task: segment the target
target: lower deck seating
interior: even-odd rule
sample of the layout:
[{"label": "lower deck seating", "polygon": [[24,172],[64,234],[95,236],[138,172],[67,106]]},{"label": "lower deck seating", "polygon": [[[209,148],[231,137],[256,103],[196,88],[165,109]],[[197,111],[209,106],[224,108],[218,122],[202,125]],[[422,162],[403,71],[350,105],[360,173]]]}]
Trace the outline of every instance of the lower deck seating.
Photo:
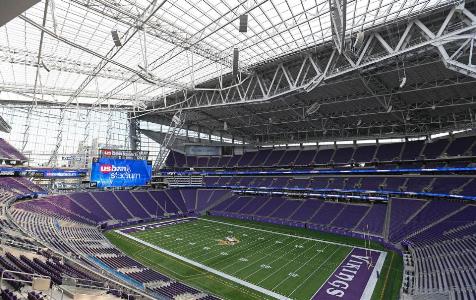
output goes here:
[{"label": "lower deck seating", "polygon": [[[101,219],[91,217],[90,206],[83,205],[80,198],[89,203],[92,201],[107,201],[105,195],[117,197],[111,193],[98,196],[91,193],[81,197],[53,196],[53,199],[45,198],[16,203],[11,213],[16,222],[32,236],[36,237],[50,248],[65,254],[79,256],[85,263],[94,268],[102,268],[106,266],[111,270],[124,274],[119,279],[129,278],[131,282],[143,284],[151,294],[169,298],[184,297],[188,295],[196,299],[216,299],[216,298],[172,279],[147,267],[127,256],[117,249],[100,233],[91,219]],[[0,265],[5,260],[5,266],[25,271],[41,273],[51,277],[56,284],[61,284],[65,275],[87,281],[93,282],[91,278],[87,278],[85,274],[79,271],[75,271],[66,266],[54,264],[48,261],[23,257],[18,258],[8,255],[7,259],[0,256]],[[172,211],[185,210],[188,200],[183,201],[182,195],[193,198],[191,193],[183,193],[175,191],[172,198],[165,194],[152,192],[147,194],[156,205],[164,204],[162,214],[170,210],[164,205],[173,205]],[[115,207],[97,204],[102,209],[106,209],[101,215],[116,215],[110,212]],[[131,194],[138,205],[144,195],[137,196],[137,192]],[[76,204],[66,209],[57,203],[70,203],[71,201]],[[197,205],[197,198],[190,202],[190,207]],[[118,208],[127,212],[126,205]],[[218,193],[217,197],[222,198],[225,193]],[[182,201],[182,205],[174,205],[178,200]],[[90,221],[85,223],[84,218]]]},{"label": "lower deck seating", "polygon": [[[307,200],[284,197],[248,196],[240,196],[236,195],[227,199],[211,209],[211,214],[224,215],[244,215],[260,217],[271,222],[274,220],[292,221],[320,225],[324,228],[338,228],[351,231],[359,231],[381,236],[383,232],[383,226],[386,214],[386,204],[366,204],[362,203],[356,204],[324,201],[319,199],[307,199]],[[370,213],[372,218],[364,218]]]},{"label": "lower deck seating", "polygon": [[[162,217],[169,213],[182,216],[206,209],[213,215],[227,216],[297,226],[355,236],[367,236],[380,241],[386,240],[395,245],[409,245],[411,254],[414,259],[414,283],[406,286],[409,293],[419,296],[442,294],[465,298],[475,286],[474,268],[476,264],[473,242],[476,234],[476,205],[461,201],[451,201],[435,198],[431,200],[425,199],[392,198],[387,201],[373,202],[337,201],[328,199],[302,198],[274,195],[233,194],[231,190],[221,189],[199,188],[150,191],[104,192],[100,195],[85,193],[80,197],[72,195],[56,196],[15,203],[12,215],[18,224],[33,236],[37,237],[50,247],[64,253],[77,253],[91,266],[104,265],[135,281],[148,286],[150,293],[167,297],[191,295],[197,299],[214,299],[212,297],[148,268],[125,255],[106,240],[95,226],[99,223],[116,218],[124,221],[145,216]],[[392,177],[360,178],[329,177],[325,181],[320,177],[308,179],[309,186],[318,185],[332,188],[385,187]],[[24,258],[0,257],[0,267],[6,268],[16,266],[21,269],[42,270],[60,284],[62,278],[59,274],[60,267],[55,267],[44,261]],[[419,180],[411,184],[407,180],[390,183],[401,186],[418,186],[424,189],[436,180]],[[307,186],[306,181],[287,178],[282,181],[292,187]],[[258,184],[270,186],[277,180],[251,179]],[[466,185],[474,179],[457,180],[448,185],[452,188],[464,181]],[[87,203],[93,203],[101,213],[95,212]],[[104,204],[112,196],[116,205]],[[244,178],[227,178],[242,183]],[[116,206],[120,212],[114,211]],[[81,274],[73,274],[80,278]]]}]

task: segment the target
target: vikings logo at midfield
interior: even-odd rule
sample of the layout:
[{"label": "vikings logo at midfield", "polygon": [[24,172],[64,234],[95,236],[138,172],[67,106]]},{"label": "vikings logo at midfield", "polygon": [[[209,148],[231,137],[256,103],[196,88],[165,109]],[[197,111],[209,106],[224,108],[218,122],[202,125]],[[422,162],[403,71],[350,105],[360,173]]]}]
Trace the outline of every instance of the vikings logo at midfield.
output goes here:
[{"label": "vikings logo at midfield", "polygon": [[239,240],[232,236],[230,236],[218,241],[218,244],[221,245],[227,245],[229,246],[237,244],[240,242]]}]

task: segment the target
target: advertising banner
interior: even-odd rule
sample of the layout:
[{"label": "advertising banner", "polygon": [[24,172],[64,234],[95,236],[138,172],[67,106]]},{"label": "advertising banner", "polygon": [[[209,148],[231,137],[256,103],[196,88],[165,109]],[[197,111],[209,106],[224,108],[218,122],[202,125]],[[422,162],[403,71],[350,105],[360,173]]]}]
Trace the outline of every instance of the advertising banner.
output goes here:
[{"label": "advertising banner", "polygon": [[100,188],[107,187],[143,186],[150,183],[152,171],[152,165],[151,161],[143,160],[135,160],[121,159],[107,158],[101,157],[103,158],[95,158],[93,161],[91,171],[91,186]]}]

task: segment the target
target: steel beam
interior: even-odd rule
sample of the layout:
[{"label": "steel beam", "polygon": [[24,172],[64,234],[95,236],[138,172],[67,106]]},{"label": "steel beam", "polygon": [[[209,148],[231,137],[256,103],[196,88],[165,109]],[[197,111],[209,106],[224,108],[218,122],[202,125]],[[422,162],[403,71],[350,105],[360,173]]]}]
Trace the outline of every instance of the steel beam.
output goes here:
[{"label": "steel beam", "polygon": [[[329,51],[329,45],[321,47],[318,53],[312,52],[305,56],[276,65],[273,69],[264,69],[256,70],[247,76],[238,84],[227,81],[221,81],[214,86],[202,90],[198,89],[188,92],[186,97],[175,95],[164,101],[161,96],[151,105],[144,110],[142,114],[172,112],[179,110],[190,110],[233,105],[254,104],[261,103],[288,96],[312,91],[324,82],[348,75],[358,71],[375,67],[397,57],[410,57],[432,48],[438,51],[437,47],[465,37],[476,32],[476,23],[471,21],[476,17],[466,9],[460,16],[463,20],[459,27],[449,26],[445,19],[435,18],[434,25],[441,34],[430,34],[427,29],[419,19],[413,20],[402,34],[396,31],[392,37],[382,33],[390,30],[386,27],[379,29],[383,32],[376,31],[367,38],[356,60],[333,51]],[[326,68],[322,73],[314,71],[313,63],[309,61],[309,56],[313,57],[320,56],[320,68]],[[385,49],[385,53],[372,53],[375,42]],[[427,40],[412,39],[417,35],[427,36]],[[338,60],[347,60],[347,65],[335,65]],[[284,81],[280,80],[283,69],[287,70]],[[240,93],[239,90],[248,90],[246,94]],[[287,81],[295,84],[282,84]],[[412,44],[407,43],[412,40]],[[391,45],[396,45],[393,49]]]},{"label": "steel beam", "polygon": [[[21,86],[14,83],[0,83],[0,90],[5,92],[9,92],[26,95],[30,95],[31,99],[34,101],[46,101],[37,97],[33,97],[34,91],[34,86],[30,85],[26,86]],[[127,94],[115,94],[108,97],[112,100],[119,101],[126,101],[131,102],[139,100],[146,102],[153,100],[151,97],[137,97],[137,95]],[[74,90],[54,88],[47,87],[43,87],[42,92],[44,95],[69,97],[74,94]],[[82,92],[80,97],[97,99],[98,95],[94,92]],[[100,93],[98,97],[103,97],[108,94],[104,94]],[[57,101],[56,104],[60,104]]]},{"label": "steel beam", "polygon": [[346,12],[347,0],[329,0],[330,13],[331,21],[332,35],[335,46],[339,53],[343,54],[345,46],[346,21]]},{"label": "steel beam", "polygon": [[[123,64],[114,60],[113,59],[98,53],[84,46],[75,43],[61,36],[56,34],[52,31],[45,27],[39,24],[27,17],[20,15],[19,18],[38,29],[45,32],[52,37],[71,46],[94,56],[102,60],[101,61],[113,64],[127,71],[140,77],[144,77],[144,74],[140,71]],[[150,80],[163,84],[165,86],[171,86],[177,88],[184,88],[184,86],[168,80],[164,79],[154,78],[150,78]]]},{"label": "steel beam", "polygon": [[[190,51],[195,54],[214,62],[230,68],[232,67],[232,57],[216,50],[214,46],[208,44],[202,39],[198,40],[190,39],[189,34],[185,32],[174,24],[167,21],[154,15],[150,20],[144,22],[144,29],[147,34],[160,39],[184,50]],[[139,16],[140,13],[146,9],[138,3],[131,5],[126,4],[122,1],[116,0],[69,0],[83,6],[90,10],[97,12],[121,23],[127,26],[132,26]],[[245,66],[240,65],[240,71],[246,73],[248,71]]]},{"label": "steel beam", "polygon": [[[87,75],[93,75],[96,64],[93,64],[88,61],[74,60],[64,57],[59,56],[42,54],[40,62],[37,61],[38,52],[30,51],[26,49],[18,49],[0,45],[0,61],[9,63],[29,66],[34,67],[38,67],[51,70]],[[98,73],[96,73],[96,77],[120,80],[130,82],[140,82],[146,84],[150,84],[150,83],[140,78],[131,79],[130,73],[120,68],[113,66],[107,66]]]}]

